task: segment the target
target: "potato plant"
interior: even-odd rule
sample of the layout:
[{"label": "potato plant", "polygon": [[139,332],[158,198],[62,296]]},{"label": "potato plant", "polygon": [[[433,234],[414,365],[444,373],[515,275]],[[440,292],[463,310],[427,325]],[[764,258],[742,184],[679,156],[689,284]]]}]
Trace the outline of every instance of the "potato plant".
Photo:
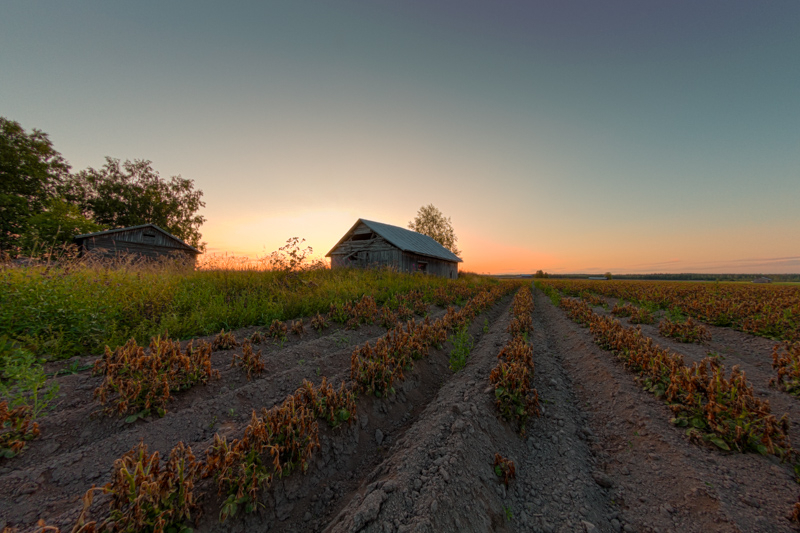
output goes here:
[{"label": "potato plant", "polygon": [[94,393],[94,397],[105,406],[105,413],[122,415],[135,413],[127,420],[131,422],[154,411],[162,416],[173,393],[219,377],[219,372],[211,367],[211,345],[202,343],[195,347],[191,341],[185,350],[181,350],[180,342],[158,337],[152,339],[148,351],[138,345],[134,339],[113,351],[107,347],[102,358],[95,363],[92,373],[103,375],[103,381]]},{"label": "potato plant", "polygon": [[219,493],[225,497],[220,515],[222,521],[236,514],[241,507],[247,512],[253,512],[261,505],[259,495],[262,489],[271,484],[274,479],[283,477],[298,469],[305,472],[314,449],[319,447],[317,417],[325,418],[335,427],[345,422],[352,423],[355,418],[355,399],[353,391],[343,384],[337,393],[324,379],[320,387],[315,390],[312,384],[306,382],[280,405],[268,410],[263,409],[260,417],[254,412],[242,438],[233,440],[229,443],[225,437],[215,435],[213,444],[206,454],[204,477],[213,477],[217,482]]},{"label": "potato plant", "polygon": [[624,327],[617,319],[596,315],[586,303],[570,298],[562,298],[561,305],[574,320],[588,324],[597,344],[615,353],[629,369],[637,373],[644,388],[667,402],[674,416],[672,422],[677,426],[686,428],[686,434],[691,440],[708,442],[724,450],[751,451],[785,457],[791,452],[788,436],[788,421],[785,416],[780,419],[771,414],[769,403],[756,397],[743,372],[736,366],[731,370],[730,377],[726,377],[724,369],[713,357],[687,367],[680,355],[658,346],[651,338],[644,336],[639,328]]},{"label": "potato plant", "polygon": [[790,341],[800,339],[797,325],[800,321],[800,287],[719,283],[651,282],[568,280],[537,280],[537,286],[553,288],[575,297],[579,296],[584,292],[596,293],[602,296],[619,298],[663,309],[672,309],[698,320],[718,326],[729,326],[742,331],[770,338]]},{"label": "potato plant", "polygon": [[777,371],[777,377],[771,379],[770,384],[775,385],[782,390],[794,395],[800,395],[800,341],[792,342],[786,342],[775,345],[772,353],[773,361],[772,368]]},{"label": "potato plant", "polygon": [[232,332],[227,332],[223,329],[216,335],[212,342],[212,351],[224,350],[228,350],[240,346]]},{"label": "potato plant", "polygon": [[537,391],[530,386],[534,370],[532,355],[533,351],[527,339],[528,334],[533,330],[531,314],[533,310],[533,298],[529,288],[521,288],[515,296],[511,311],[512,318],[506,331],[512,334],[511,340],[503,347],[498,355],[498,364],[490,373],[490,382],[494,387],[496,405],[504,419],[517,422],[520,434],[524,434],[528,417],[540,415]]},{"label": "potato plant", "polygon": [[674,338],[679,342],[688,343],[700,343],[710,341],[711,337],[707,327],[695,321],[691,317],[685,322],[674,322],[668,318],[663,319],[659,324],[659,332],[662,336]]},{"label": "potato plant", "polygon": [[242,346],[242,354],[234,353],[232,358],[231,367],[238,365],[246,371],[247,379],[250,380],[255,375],[260,375],[265,368],[265,365],[261,358],[262,354],[260,350],[255,354],[249,340],[245,340]]},{"label": "potato plant", "polygon": [[516,477],[515,465],[514,462],[502,456],[496,452],[493,464],[492,465],[496,476],[508,487],[510,481]]},{"label": "potato plant", "polygon": [[288,327],[285,322],[275,319],[271,324],[268,331],[268,335],[274,339],[281,341],[285,341],[288,334]]},{"label": "potato plant", "polygon": [[33,411],[31,407],[27,405],[20,405],[12,409],[9,408],[9,403],[3,400],[0,404],[0,458],[10,458],[16,456],[25,446],[27,441],[31,440],[39,436],[40,432],[37,422],[33,422]]}]

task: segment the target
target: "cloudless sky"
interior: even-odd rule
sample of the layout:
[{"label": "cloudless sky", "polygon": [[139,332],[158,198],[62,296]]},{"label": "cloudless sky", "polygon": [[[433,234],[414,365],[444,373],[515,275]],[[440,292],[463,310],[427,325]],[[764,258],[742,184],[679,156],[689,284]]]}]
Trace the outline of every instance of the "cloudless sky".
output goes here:
[{"label": "cloudless sky", "polygon": [[201,230],[211,252],[257,257],[276,249],[292,236],[303,237],[321,256],[361,217],[405,227],[422,205],[432,203],[453,220],[466,270],[481,272],[800,272],[800,2],[682,1],[661,2],[409,0],[405,1],[103,2],[0,1],[0,115],[46,132],[75,170],[103,166],[105,157],[151,160],[163,177],[180,174],[204,192],[206,222]]}]

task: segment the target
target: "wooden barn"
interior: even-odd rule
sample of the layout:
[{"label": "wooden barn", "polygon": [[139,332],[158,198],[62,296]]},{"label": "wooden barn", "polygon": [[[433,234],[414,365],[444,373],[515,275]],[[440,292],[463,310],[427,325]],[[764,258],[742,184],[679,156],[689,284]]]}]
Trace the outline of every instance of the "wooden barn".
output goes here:
[{"label": "wooden barn", "polygon": [[143,225],[114,229],[76,236],[74,240],[80,251],[80,255],[91,254],[103,257],[114,257],[124,254],[131,254],[149,258],[160,258],[164,257],[185,258],[189,263],[194,264],[196,257],[202,252],[152,223]]},{"label": "wooden barn", "polygon": [[353,267],[390,266],[405,272],[419,272],[454,279],[458,277],[458,263],[463,261],[446,248],[430,237],[404,228],[362,219],[359,219],[331,250],[325,256],[331,258],[331,268]]}]

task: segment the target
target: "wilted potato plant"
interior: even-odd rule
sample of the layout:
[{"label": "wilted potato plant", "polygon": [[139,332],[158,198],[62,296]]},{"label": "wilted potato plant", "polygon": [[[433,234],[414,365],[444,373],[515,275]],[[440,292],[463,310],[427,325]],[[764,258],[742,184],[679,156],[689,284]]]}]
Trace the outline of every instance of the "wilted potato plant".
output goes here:
[{"label": "wilted potato plant", "polygon": [[179,341],[154,337],[151,342],[148,350],[138,345],[134,339],[113,351],[107,347],[102,358],[95,363],[92,373],[103,375],[103,381],[93,395],[104,407],[107,414],[124,414],[133,413],[127,420],[132,422],[154,411],[162,417],[172,393],[187,389],[198,383],[207,383],[210,379],[219,378],[219,372],[211,367],[211,345],[200,342],[196,348],[191,341],[183,351]]}]

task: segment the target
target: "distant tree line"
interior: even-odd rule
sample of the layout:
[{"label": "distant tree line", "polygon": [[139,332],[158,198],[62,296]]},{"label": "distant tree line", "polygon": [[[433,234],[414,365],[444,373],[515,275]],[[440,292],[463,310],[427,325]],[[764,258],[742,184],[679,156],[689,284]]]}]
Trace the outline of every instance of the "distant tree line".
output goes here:
[{"label": "distant tree line", "polygon": [[206,219],[196,213],[204,205],[202,191],[194,189],[194,181],[177,176],[163,180],[147,160],[121,161],[107,156],[105,165],[98,169],[89,168],[73,174],[69,164],[53,146],[47,134],[37,129],[28,132],[17,122],[0,117],[0,256],[38,255],[44,249],[71,243],[75,236],[102,230],[150,223],[155,224],[202,251],[205,247],[199,229]]}]

